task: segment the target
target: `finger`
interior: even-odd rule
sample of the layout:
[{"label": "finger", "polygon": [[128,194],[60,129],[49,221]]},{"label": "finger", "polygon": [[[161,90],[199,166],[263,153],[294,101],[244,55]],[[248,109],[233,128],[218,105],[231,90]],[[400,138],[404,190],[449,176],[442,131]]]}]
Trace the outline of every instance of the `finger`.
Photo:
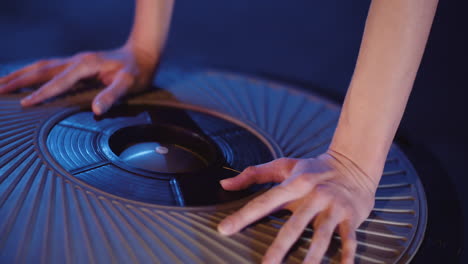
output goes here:
[{"label": "finger", "polygon": [[98,77],[101,82],[106,86],[107,86],[111,85],[115,77],[118,72],[119,71],[104,71],[106,72],[101,72]]},{"label": "finger", "polygon": [[32,71],[47,65],[56,61],[57,60],[42,60],[26,66],[5,76],[0,78],[0,84],[4,84],[9,82],[14,79],[30,71]]},{"label": "finger", "polygon": [[316,264],[320,263],[328,248],[335,228],[339,221],[339,215],[332,210],[328,210],[321,213],[315,220],[317,224],[314,223],[314,233],[311,242],[309,250],[304,260],[304,263]]},{"label": "finger", "polygon": [[57,67],[60,65],[54,64],[50,64],[33,71],[27,72],[8,82],[4,85],[0,87],[0,93],[6,93],[14,91],[21,88],[41,83],[45,82],[51,79],[57,72],[61,70],[61,67]]},{"label": "finger", "polygon": [[218,229],[219,232],[225,235],[229,235],[237,232],[246,226],[257,220],[278,209],[285,204],[298,198],[303,195],[301,192],[296,192],[292,186],[279,185],[252,200],[239,210],[233,214],[227,217],[219,224]]},{"label": "finger", "polygon": [[125,71],[120,71],[115,77],[115,78],[110,85],[95,97],[92,104],[92,110],[96,115],[100,115],[106,112],[117,100],[123,96],[134,83],[134,77]]},{"label": "finger", "polygon": [[352,226],[348,221],[343,221],[339,226],[339,233],[341,238],[342,244],[341,263],[344,264],[350,264],[354,263],[355,254],[357,246],[357,242],[355,229]]},{"label": "finger", "polygon": [[310,199],[310,202],[307,201],[302,203],[301,205],[293,214],[280,230],[272,245],[268,249],[263,259],[263,263],[281,263],[282,260],[287,252],[291,247],[297,240],[303,231],[306,227],[319,211],[321,211],[323,208],[321,199]]},{"label": "finger", "polygon": [[70,88],[75,83],[80,79],[89,77],[96,74],[96,67],[93,67],[88,64],[81,63],[77,62],[79,63],[75,63],[59,74],[32,94],[22,100],[21,103],[24,106],[30,106],[36,104],[61,93]]},{"label": "finger", "polygon": [[238,175],[234,177],[222,180],[220,183],[224,189],[229,190],[239,190],[244,189],[253,184],[260,184],[270,182],[282,182],[290,169],[294,165],[296,161],[295,159],[282,158],[260,165],[247,167],[243,172]]}]

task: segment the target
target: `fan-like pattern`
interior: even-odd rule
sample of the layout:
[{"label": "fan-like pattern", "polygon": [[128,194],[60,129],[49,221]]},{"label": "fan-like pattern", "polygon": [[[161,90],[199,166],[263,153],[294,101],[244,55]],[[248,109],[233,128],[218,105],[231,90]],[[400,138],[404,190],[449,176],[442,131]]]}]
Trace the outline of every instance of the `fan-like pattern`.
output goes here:
[{"label": "fan-like pattern", "polygon": [[[64,104],[47,105],[29,109],[21,109],[17,94],[0,97],[0,262],[9,263],[254,263],[259,261],[288,215],[280,213],[272,215],[231,237],[224,237],[218,234],[216,227],[220,220],[241,206],[244,201],[217,206],[191,207],[164,206],[124,199],[99,190],[84,183],[73,174],[80,176],[78,164],[57,165],[51,156],[44,154],[45,124],[58,113],[71,110]],[[322,98],[285,86],[261,80],[223,73],[210,72],[190,73],[172,70],[162,70],[158,82],[167,91],[158,91],[132,99],[130,103],[148,102],[158,104],[172,104],[193,108],[199,107],[227,115],[258,130],[270,140],[284,156],[299,158],[313,157],[326,150],[337,122],[339,108]],[[359,242],[356,263],[406,263],[417,249],[422,239],[426,222],[426,207],[424,191],[412,166],[397,146],[392,145],[377,193],[375,208],[357,232]],[[306,252],[313,230],[307,230],[285,261],[289,263],[300,263]],[[73,152],[62,152],[57,155],[69,155],[71,160],[78,160],[88,156],[83,153],[89,149],[85,144]],[[339,236],[334,238],[325,260],[336,259],[339,255]],[[67,136],[67,140],[73,140],[93,144],[88,139],[94,131]],[[101,169],[106,167],[106,160],[85,160]]]}]

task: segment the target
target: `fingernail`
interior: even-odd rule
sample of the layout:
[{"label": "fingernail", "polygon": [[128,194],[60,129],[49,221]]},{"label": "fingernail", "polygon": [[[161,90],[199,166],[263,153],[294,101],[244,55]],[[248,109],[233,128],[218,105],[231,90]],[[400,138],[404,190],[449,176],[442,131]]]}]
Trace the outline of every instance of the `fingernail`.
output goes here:
[{"label": "fingernail", "polygon": [[23,105],[24,105],[28,103],[31,99],[31,96],[28,96],[24,98],[19,102]]},{"label": "fingernail", "polygon": [[220,183],[221,185],[224,189],[232,187],[231,185],[233,185],[231,180],[229,179],[223,179],[225,180],[221,180]]},{"label": "fingernail", "polygon": [[218,229],[218,231],[223,235],[227,235],[231,234],[233,226],[232,222],[229,220],[224,220],[219,224]]},{"label": "fingernail", "polygon": [[226,179],[222,179],[224,180],[220,180],[220,184],[223,185],[227,183],[229,181]]},{"label": "fingernail", "polygon": [[100,115],[104,113],[106,110],[106,106],[99,101],[94,104],[94,111],[96,115]]}]

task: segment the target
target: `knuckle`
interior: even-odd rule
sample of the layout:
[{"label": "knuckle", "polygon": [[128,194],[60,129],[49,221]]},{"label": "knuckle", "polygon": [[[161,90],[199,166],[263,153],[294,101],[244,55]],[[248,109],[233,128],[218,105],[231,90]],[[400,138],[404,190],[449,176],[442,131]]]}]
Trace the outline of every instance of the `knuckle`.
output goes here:
[{"label": "knuckle", "polygon": [[303,188],[310,189],[315,186],[315,181],[314,176],[306,173],[301,173],[295,180],[295,185],[299,188]]},{"label": "knuckle", "polygon": [[39,68],[36,73],[36,76],[40,76],[48,74],[50,70],[50,67],[46,66]]},{"label": "knuckle", "polygon": [[[282,237],[286,237],[290,235],[293,230],[294,232],[294,228],[287,226],[289,225],[284,225],[281,229],[279,235],[280,233]],[[275,245],[278,250],[284,249],[285,246],[280,241]]]},{"label": "knuckle", "polygon": [[347,199],[345,196],[343,196],[341,191],[337,189],[334,183],[333,182],[325,181],[321,181],[317,186],[317,191],[325,196],[330,197],[330,200],[334,202],[343,201]]},{"label": "knuckle", "polygon": [[330,229],[328,225],[324,224],[323,224],[319,226],[315,226],[315,223],[314,226],[315,229],[314,232],[314,237],[315,237],[320,240],[324,240],[327,239],[330,234],[329,233],[329,229]]},{"label": "knuckle", "polygon": [[248,203],[249,207],[263,208],[264,206],[268,205],[269,202],[269,198],[264,195],[260,195],[260,196],[253,200]]},{"label": "knuckle", "polygon": [[324,212],[326,219],[328,219],[334,221],[334,223],[343,221],[347,219],[347,210],[341,206],[332,202],[331,202],[327,211]]},{"label": "knuckle", "polygon": [[295,218],[294,220],[292,216],[288,221],[281,229],[281,233],[283,233],[286,237],[289,234],[294,233],[295,230],[296,232],[297,226],[297,222]]},{"label": "knuckle", "polygon": [[297,160],[295,159],[290,158],[286,157],[282,157],[278,159],[277,158],[276,163],[281,167],[279,168],[287,169],[285,170],[289,171],[293,168],[296,163]]},{"label": "knuckle", "polygon": [[333,196],[328,189],[326,185],[320,184],[318,184],[315,188],[314,192],[316,197],[320,197],[321,199],[330,200],[334,197]]},{"label": "knuckle", "polygon": [[291,188],[289,185],[285,184],[281,184],[275,187],[277,191],[277,192],[282,193],[285,195],[287,195],[294,194],[298,192],[298,190],[292,189]]},{"label": "knuckle", "polygon": [[309,260],[305,262],[308,264],[313,264],[320,263],[321,259],[322,261],[321,257],[315,256],[311,256]]},{"label": "knuckle", "polygon": [[36,66],[38,67],[42,67],[48,64],[49,62],[49,60],[39,60],[38,62],[37,60]]},{"label": "knuckle", "polygon": [[282,164],[288,164],[291,160],[291,159],[286,157],[282,157],[278,159],[277,158],[276,162]]},{"label": "knuckle", "polygon": [[245,174],[256,174],[257,170],[258,169],[254,166],[248,166],[244,171]]},{"label": "knuckle", "polygon": [[331,197],[330,200],[329,210],[328,214],[329,216],[341,214],[341,213],[350,211],[350,209],[348,209],[348,206],[340,200],[336,199],[335,197]]},{"label": "knuckle", "polygon": [[354,207],[347,203],[346,204],[342,204],[340,208],[343,213],[345,220],[350,220],[354,218],[359,215],[359,213],[358,211],[354,209]]},{"label": "knuckle", "polygon": [[287,244],[286,246],[282,241],[278,241],[271,246],[271,250],[276,253],[284,252],[288,250]]},{"label": "knuckle", "polygon": [[242,212],[250,213],[251,212],[260,210],[263,211],[270,209],[272,209],[272,200],[271,198],[273,193],[270,191],[263,194],[248,202],[246,206],[241,209]]},{"label": "knuckle", "polygon": [[85,52],[78,55],[78,60],[79,58],[80,62],[86,65],[89,65],[95,63],[97,59],[97,55],[93,53],[89,52]]},{"label": "knuckle", "polygon": [[135,76],[130,73],[126,71],[123,71],[120,73],[120,77],[124,83],[131,84],[133,84],[135,80]]}]

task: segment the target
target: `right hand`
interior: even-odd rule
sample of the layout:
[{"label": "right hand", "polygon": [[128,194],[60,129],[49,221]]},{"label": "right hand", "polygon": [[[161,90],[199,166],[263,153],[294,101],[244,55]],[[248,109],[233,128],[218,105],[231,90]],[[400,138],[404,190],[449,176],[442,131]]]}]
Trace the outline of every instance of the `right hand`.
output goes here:
[{"label": "right hand", "polygon": [[219,224],[218,229],[223,235],[231,235],[271,213],[280,209],[285,209],[291,211],[292,215],[280,230],[272,244],[267,251],[263,259],[263,263],[281,263],[284,257],[301,235],[310,222],[315,230],[310,241],[309,250],[303,262],[316,264],[320,263],[329,246],[333,234],[335,230],[340,234],[342,244],[341,263],[353,263],[357,244],[355,229],[370,215],[375,199],[375,194],[378,184],[377,180],[368,176],[352,160],[338,152],[331,149],[316,158],[302,159],[281,158],[268,163],[250,167],[235,177],[222,180],[220,183],[225,190],[235,191],[243,189],[255,183],[275,182],[280,184],[255,198],[238,211],[227,217]]},{"label": "right hand", "polygon": [[0,94],[11,92],[24,87],[40,84],[44,84],[39,89],[21,100],[22,106],[27,107],[40,103],[47,99],[65,92],[71,89],[75,83],[82,79],[91,78],[97,78],[107,87],[95,97],[92,103],[92,110],[96,115],[100,115],[104,113],[121,97],[129,93],[143,91],[151,81],[153,76],[157,60],[128,47],[130,46],[125,46],[115,50],[96,52],[84,52],[68,58],[44,60],[36,62],[12,73],[6,76],[0,78]]}]

